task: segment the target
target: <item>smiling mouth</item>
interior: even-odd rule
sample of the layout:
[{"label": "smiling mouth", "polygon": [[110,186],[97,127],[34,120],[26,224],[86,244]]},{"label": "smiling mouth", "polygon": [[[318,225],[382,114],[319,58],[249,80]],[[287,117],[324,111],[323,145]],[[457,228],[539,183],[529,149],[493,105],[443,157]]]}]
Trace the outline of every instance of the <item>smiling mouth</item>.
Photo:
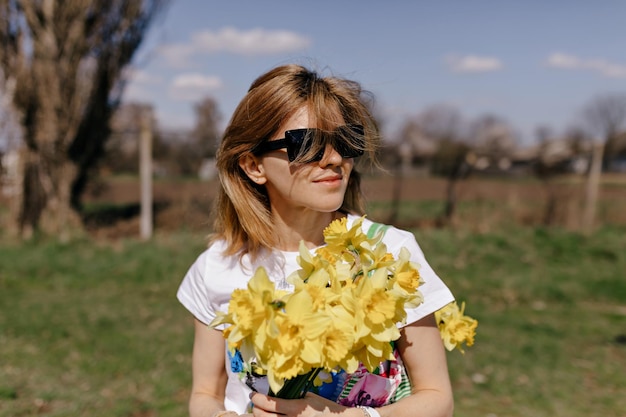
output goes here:
[{"label": "smiling mouth", "polygon": [[321,183],[329,183],[338,182],[342,180],[342,177],[331,177],[329,178],[325,178],[317,180],[314,182]]}]

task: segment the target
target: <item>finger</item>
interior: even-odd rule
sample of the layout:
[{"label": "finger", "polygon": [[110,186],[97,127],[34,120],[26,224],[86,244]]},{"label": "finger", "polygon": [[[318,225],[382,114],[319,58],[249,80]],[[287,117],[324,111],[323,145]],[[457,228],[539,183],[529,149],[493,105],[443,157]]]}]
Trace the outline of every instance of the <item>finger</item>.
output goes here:
[{"label": "finger", "polygon": [[259,409],[269,413],[272,413],[278,415],[285,415],[278,411],[279,409],[278,404],[280,400],[273,397],[271,397],[258,393],[252,393],[250,396],[251,401],[255,410]]}]

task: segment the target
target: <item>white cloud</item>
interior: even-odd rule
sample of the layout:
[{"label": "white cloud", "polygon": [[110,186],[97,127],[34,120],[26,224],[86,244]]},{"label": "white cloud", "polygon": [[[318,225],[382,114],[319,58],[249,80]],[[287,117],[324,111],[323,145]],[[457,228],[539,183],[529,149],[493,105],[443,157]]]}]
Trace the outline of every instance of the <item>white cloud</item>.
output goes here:
[{"label": "white cloud", "polygon": [[561,53],[554,53],[550,55],[546,61],[546,64],[551,67],[559,68],[574,69],[580,67],[581,63],[579,59],[574,56]]},{"label": "white cloud", "polygon": [[467,73],[489,72],[501,70],[503,68],[503,64],[498,58],[481,56],[471,55],[461,56],[451,55],[446,58],[446,62],[450,70],[454,72]]},{"label": "white cloud", "polygon": [[603,59],[585,59],[572,55],[557,52],[550,55],[546,61],[546,65],[553,68],[576,70],[584,70],[596,72],[606,77],[615,78],[626,78],[626,65],[613,63]]},{"label": "white cloud", "polygon": [[248,30],[241,30],[231,27],[226,27],[216,31],[206,30],[192,34],[190,42],[163,45],[159,48],[159,52],[169,66],[176,68],[189,68],[193,65],[190,59],[197,55],[206,55],[224,52],[247,56],[272,55],[293,52],[305,49],[311,45],[310,39],[295,32],[284,30],[269,30],[260,28]]},{"label": "white cloud", "polygon": [[193,45],[187,44],[178,43],[176,44],[170,44],[164,45],[159,48],[159,53],[166,61],[168,65],[174,68],[187,68],[191,66],[190,57],[195,53]]},{"label": "white cloud", "polygon": [[206,76],[201,74],[195,73],[189,73],[187,74],[182,74],[178,76],[173,80],[172,85],[173,87],[182,88],[189,88],[212,89],[220,88],[222,84],[220,78],[213,76]]},{"label": "white cloud", "polygon": [[197,73],[187,73],[185,74],[181,74],[174,78],[169,89],[169,95],[173,98],[178,100],[191,101],[200,99],[205,95],[210,92],[221,88],[223,84],[220,78],[215,76],[205,75]]},{"label": "white cloud", "polygon": [[206,53],[227,52],[244,55],[267,55],[285,53],[306,49],[311,43],[310,39],[292,31],[282,30],[269,30],[258,28],[244,31],[231,27],[226,27],[216,31],[212,31],[208,30],[195,33],[192,37],[192,43],[195,49]]}]

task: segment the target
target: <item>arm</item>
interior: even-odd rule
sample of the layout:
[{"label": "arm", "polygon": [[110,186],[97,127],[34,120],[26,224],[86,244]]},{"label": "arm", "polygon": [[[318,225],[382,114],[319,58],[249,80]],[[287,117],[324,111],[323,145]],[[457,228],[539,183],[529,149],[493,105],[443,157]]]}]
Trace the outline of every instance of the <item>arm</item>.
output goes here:
[{"label": "arm", "polygon": [[450,383],[447,365],[446,352],[432,313],[424,318],[403,328],[398,343],[398,347],[410,379],[412,387],[412,394],[396,403],[379,409],[381,417],[399,417],[416,415],[422,417],[452,417],[454,406],[452,388]]},{"label": "arm", "polygon": [[[381,417],[451,417],[453,410],[453,398],[448,373],[445,352],[433,314],[403,328],[397,344],[412,385],[412,394],[396,403],[376,409]],[[271,398],[257,393],[251,397],[255,407],[255,416],[273,416],[277,413],[289,416],[310,417],[332,416],[337,417],[365,417],[362,410],[343,406],[310,393],[302,400],[286,400]]]},{"label": "arm", "polygon": [[[192,390],[189,403],[189,409],[190,417],[211,417],[219,415],[218,411],[224,410],[224,401],[227,378],[225,367],[225,352],[224,339],[221,332],[211,328],[194,318],[195,331],[192,361],[192,373],[193,377]],[[224,417],[230,417],[238,415],[234,412],[225,414]]]}]

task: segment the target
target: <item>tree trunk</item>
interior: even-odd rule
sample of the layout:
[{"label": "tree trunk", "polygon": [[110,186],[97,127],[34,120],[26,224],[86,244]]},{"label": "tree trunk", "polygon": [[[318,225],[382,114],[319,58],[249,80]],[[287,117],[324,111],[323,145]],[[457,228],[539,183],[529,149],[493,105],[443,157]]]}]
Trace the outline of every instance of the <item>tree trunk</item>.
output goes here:
[{"label": "tree trunk", "polygon": [[23,238],[31,238],[36,232],[40,231],[47,235],[56,236],[62,241],[66,241],[81,230],[82,226],[79,216],[70,206],[70,197],[71,184],[76,175],[76,167],[68,161],[55,161],[45,160],[36,151],[29,149],[26,153],[22,175],[23,176],[21,202],[18,215],[18,220],[21,234]]},{"label": "tree trunk", "polygon": [[447,226],[453,223],[456,212],[458,198],[457,195],[457,186],[460,181],[468,176],[469,170],[469,164],[465,161],[466,151],[464,151],[455,155],[454,164],[448,175],[446,190],[446,198],[444,204],[444,208],[443,212],[437,220],[437,226],[442,227]]},{"label": "tree trunk", "polygon": [[557,216],[557,193],[554,185],[553,185],[549,176],[544,179],[544,185],[546,192],[546,204],[542,221],[542,224],[547,227],[553,226],[556,224]]},{"label": "tree trunk", "polygon": [[443,217],[448,224],[452,221],[456,211],[457,202],[456,185],[460,178],[454,177],[448,179],[446,191],[446,199],[444,207]]},{"label": "tree trunk", "polygon": [[40,180],[40,168],[37,155],[29,149],[25,154],[22,166],[22,171],[20,174],[22,178],[20,182],[22,189],[19,195],[20,201],[17,213],[17,217],[19,232],[23,238],[30,239],[38,228],[39,219],[45,203],[45,193]]},{"label": "tree trunk", "polygon": [[401,195],[404,182],[404,175],[405,167],[401,159],[402,158],[397,158],[395,165],[393,183],[391,203],[391,211],[387,220],[387,223],[391,224],[395,224],[399,221],[399,216],[401,199]]}]

